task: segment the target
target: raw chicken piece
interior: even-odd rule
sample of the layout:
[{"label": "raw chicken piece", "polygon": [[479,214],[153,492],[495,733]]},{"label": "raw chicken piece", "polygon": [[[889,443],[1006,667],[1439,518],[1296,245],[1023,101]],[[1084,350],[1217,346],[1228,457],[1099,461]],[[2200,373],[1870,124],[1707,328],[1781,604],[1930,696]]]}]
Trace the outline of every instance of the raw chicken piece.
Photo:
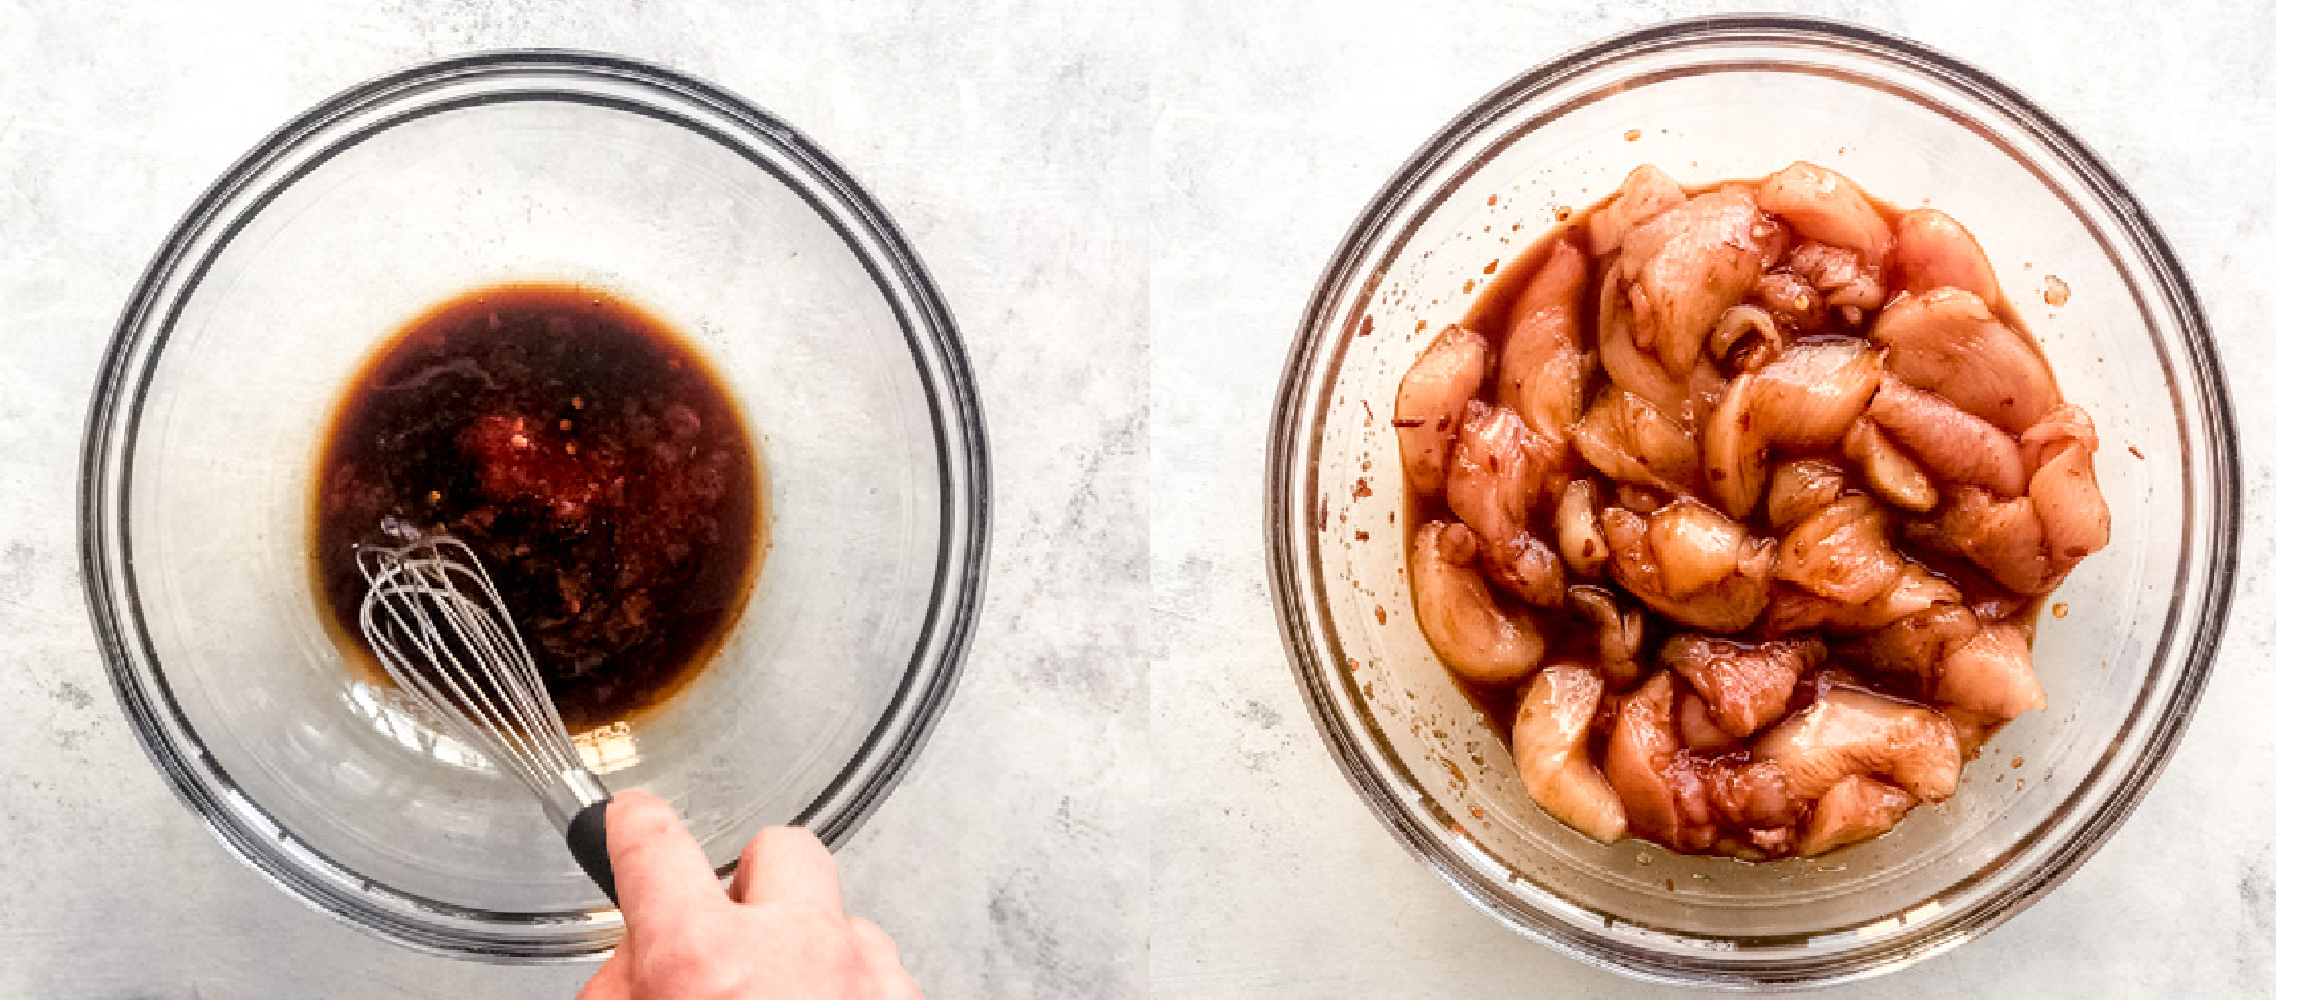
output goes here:
[{"label": "raw chicken piece", "polygon": [[1598,287],[1597,330],[1597,352],[1600,365],[1611,387],[1621,389],[1640,398],[1674,419],[1690,424],[1690,382],[1673,377],[1653,354],[1636,343],[1626,296],[1626,281],[1618,260],[1606,272]]},{"label": "raw chicken piece", "polygon": [[1838,173],[1800,160],[1766,178],[1758,188],[1756,198],[1760,208],[1784,218],[1804,237],[1855,251],[1865,268],[1882,268],[1891,246],[1892,231],[1854,183]]},{"label": "raw chicken piece", "polygon": [[1888,525],[1885,514],[1867,495],[1850,493],[1794,527],[1782,540],[1775,575],[1831,600],[1851,604],[1864,603],[1889,588],[1898,578],[1904,560],[1893,548],[1886,536]]},{"label": "raw chicken piece", "polygon": [[1727,733],[1746,738],[1781,718],[1799,678],[1828,657],[1827,647],[1815,638],[1749,643],[1686,634],[1674,637],[1660,650],[1659,663],[1685,680],[1707,706],[1709,717]]},{"label": "raw chicken piece", "polygon": [[1931,510],[1939,501],[1939,492],[1914,458],[1897,446],[1867,416],[1855,421],[1840,444],[1846,458],[1863,473],[1863,478],[1883,499],[1899,508],[1919,513]]},{"label": "raw chicken piece", "polygon": [[1767,500],[1768,521],[1776,531],[1785,531],[1817,513],[1844,493],[1848,481],[1845,471],[1825,459],[1807,458],[1785,463],[1775,471]]},{"label": "raw chicken piece", "polygon": [[1961,409],[1942,396],[1910,386],[1891,376],[1883,379],[1869,407],[1868,416],[1935,475],[1948,482],[1981,485],[2003,496],[2020,496],[2028,483],[2017,443],[2001,429]]},{"label": "raw chicken piece", "polygon": [[1480,547],[1476,534],[1463,524],[1432,521],[1418,528],[1408,564],[1418,622],[1432,648],[1452,670],[1470,682],[1490,685],[1517,682],[1540,662],[1545,643],[1535,623],[1524,612],[1498,604],[1476,566]]},{"label": "raw chicken piece", "polygon": [[1787,854],[1793,845],[1793,827],[1798,815],[1797,802],[1787,794],[1784,772],[1769,762],[1746,763],[1706,755],[1677,754],[1662,774],[1672,793],[1673,814],[1669,825],[1633,831],[1683,852],[1726,851],[1754,861]]},{"label": "raw chicken piece", "polygon": [[2000,502],[1978,487],[1960,486],[1951,489],[1940,516],[1934,522],[1910,524],[1906,532],[1911,541],[1965,557],[2003,586],[2019,594],[2032,595],[2046,593],[2058,579],[2053,561],[2048,558],[2044,530],[2031,497],[2023,496]]},{"label": "raw chicken piece", "polygon": [[1801,276],[1786,270],[1773,270],[1759,277],[1751,291],[1757,301],[1776,318],[1777,322],[1802,331],[1819,330],[1827,319],[1821,293]]},{"label": "raw chicken piece", "polygon": [[1615,578],[1653,610],[1687,626],[1715,632],[1736,632],[1750,625],[1764,610],[1776,556],[1773,540],[1744,537],[1738,543],[1737,559],[1733,572],[1717,583],[1684,598],[1671,597],[1662,581],[1661,568],[1647,542],[1647,520],[1618,506],[1604,511],[1600,519],[1612,557],[1611,564]]},{"label": "raw chicken piece", "polygon": [[1756,759],[1777,762],[1787,777],[1790,794],[1799,799],[1815,799],[1848,775],[1882,776],[1927,802],[1939,802],[1953,793],[1961,772],[1962,757],[1954,729],[1947,718],[1923,706],[1892,700],[1851,688],[1835,687],[1822,694],[1813,705],[1769,730],[1751,749]]},{"label": "raw chicken piece", "polygon": [[1981,631],[1979,621],[1970,609],[1958,603],[1932,607],[1902,618],[1845,647],[1847,657],[1867,664],[1873,671],[1910,677],[1919,692],[1931,699],[1932,684],[1944,656],[1965,644]]},{"label": "raw chicken piece", "polygon": [[1591,252],[1602,257],[1620,248],[1624,236],[1637,225],[1684,202],[1686,197],[1679,185],[1663,171],[1651,165],[1641,165],[1628,175],[1615,197],[1590,215],[1588,222]]},{"label": "raw chicken piece", "polygon": [[[1798,817],[1798,802],[1790,795],[1786,773],[1776,764],[1766,761],[1741,762],[1725,758],[1700,760],[1702,785],[1706,800],[1706,811],[1689,817],[1695,821],[1754,831],[1793,825]],[[1784,840],[1779,846],[1785,851],[1787,844]]]},{"label": "raw chicken piece", "polygon": [[2076,404],[2064,403],[2047,412],[2021,434],[2018,440],[2025,467],[2033,473],[2066,448],[2074,447],[2089,453],[2097,453],[2099,442],[2097,432],[2088,412]]},{"label": "raw chicken piece", "polygon": [[1699,480],[1700,458],[1697,444],[1691,432],[1640,397],[1609,385],[1571,430],[1576,448],[1588,463],[1618,482],[1647,484],[1669,492],[1691,492]]},{"label": "raw chicken piece", "polygon": [[2045,415],[2023,435],[2019,444],[2035,469],[2029,480],[2029,493],[2046,543],[2048,559],[2055,574],[2064,573],[2086,556],[2106,546],[2109,535],[2109,510],[2099,489],[2092,459],[2099,445],[2089,415],[2075,404],[2063,404]]},{"label": "raw chicken piece", "polygon": [[1815,802],[1797,844],[1797,854],[1808,857],[1818,856],[1831,850],[1875,837],[1891,829],[1916,805],[1918,799],[1900,789],[1861,775],[1851,775],[1840,780]]},{"label": "raw chicken piece", "polygon": [[1394,403],[1393,425],[1397,432],[1408,484],[1418,494],[1435,494],[1445,486],[1450,453],[1468,403],[1485,380],[1491,359],[1484,337],[1457,325],[1444,328],[1402,377]]},{"label": "raw chicken piece", "polygon": [[1972,712],[1990,722],[2008,720],[2026,711],[2046,707],[2045,693],[2034,672],[2028,640],[2014,625],[1996,624],[1980,629],[1974,637],[1947,653],[1940,661],[1930,695],[1936,701]]},{"label": "raw chicken piece", "polygon": [[1508,333],[1500,346],[1495,395],[1497,404],[1516,411],[1535,434],[1559,440],[1579,416],[1589,360],[1583,350],[1584,336],[1581,327],[1581,301],[1587,281],[1588,259],[1570,240],[1558,240],[1548,259],[1520,293],[1510,313]]},{"label": "raw chicken piece", "polygon": [[1522,531],[1507,542],[1485,545],[1480,556],[1489,579],[1527,603],[1538,607],[1556,608],[1562,605],[1566,585],[1563,565],[1554,549],[1531,533]]},{"label": "raw chicken piece", "polygon": [[1757,426],[1753,403],[1755,374],[1744,374],[1731,381],[1723,400],[1711,417],[1700,441],[1703,467],[1710,492],[1724,510],[1736,517],[1748,517],[1766,489],[1767,442]]},{"label": "raw chicken piece", "polygon": [[1903,563],[1898,577],[1889,588],[1868,601],[1856,604],[1833,601],[1794,587],[1775,586],[1770,604],[1765,611],[1764,632],[1774,634],[1819,629],[1842,632],[1871,631],[1938,605],[1961,603],[1962,597],[1956,586],[1912,561]]},{"label": "raw chicken piece", "polygon": [[1596,578],[1603,573],[1609,554],[1597,517],[1596,484],[1591,480],[1579,479],[1571,482],[1562,495],[1556,510],[1557,533],[1560,554],[1570,569],[1579,577]]},{"label": "raw chicken piece", "polygon": [[1887,266],[1896,286],[1914,295],[1939,287],[1955,287],[1973,292],[1984,302],[1997,302],[2000,290],[1993,269],[1981,247],[1963,227],[1947,214],[1930,208],[1919,208],[1903,214],[1895,231],[1895,245]]},{"label": "raw chicken piece", "polygon": [[1623,804],[1628,829],[1668,847],[1676,842],[1679,825],[1672,783],[1663,775],[1682,746],[1673,719],[1677,690],[1672,673],[1660,670],[1620,703],[1607,748],[1604,771]]},{"label": "raw chicken piece", "polygon": [[1879,314],[1868,336],[1887,350],[1887,363],[1895,375],[1913,387],[1935,391],[1962,410],[1984,418],[2010,434],[2019,434],[2062,400],[2045,361],[2022,335],[1998,321],[1981,297],[1962,288],[1942,287],[1918,294],[1901,296]]},{"label": "raw chicken piece", "polygon": [[1855,340],[1800,342],[1762,370],[1737,377],[1709,421],[1702,443],[1708,484],[1728,514],[1746,518],[1765,493],[1765,455],[1774,446],[1807,450],[1836,443],[1868,406],[1882,376],[1882,357]]},{"label": "raw chicken piece", "polygon": [[1645,671],[1639,656],[1644,642],[1645,624],[1643,611],[1633,606],[1626,608],[1611,590],[1601,586],[1577,585],[1569,588],[1567,598],[1572,607],[1594,630],[1599,669],[1612,688],[1626,688],[1636,683]]},{"label": "raw chicken piece", "polygon": [[1626,828],[1622,801],[1589,756],[1588,733],[1604,694],[1604,683],[1591,666],[1570,660],[1549,664],[1528,684],[1512,727],[1512,751],[1520,776],[1533,800],[1561,822],[1603,843],[1619,839]]},{"label": "raw chicken piece", "polygon": [[1621,798],[1629,832],[1677,851],[1694,852],[1708,850],[1726,830],[1773,828],[1795,824],[1796,804],[1786,772],[1770,762],[1742,762],[1688,754],[1673,713],[1681,694],[1670,671],[1658,671],[1637,691],[1621,701],[1607,748],[1604,772]]},{"label": "raw chicken piece", "polygon": [[1529,503],[1542,469],[1537,467],[1531,436],[1515,411],[1474,400],[1466,404],[1460,436],[1455,446],[1445,486],[1447,503],[1451,510],[1490,547],[1517,538],[1525,529]]},{"label": "raw chicken piece", "polygon": [[1705,752],[1725,752],[1741,748],[1740,740],[1719,726],[1700,695],[1689,690],[1678,695],[1677,718],[1681,735],[1688,749]]},{"label": "raw chicken piece", "polygon": [[1755,426],[1769,444],[1799,450],[1824,447],[1837,443],[1867,407],[1884,374],[1883,357],[1856,340],[1804,341],[1787,349],[1779,359],[1753,375],[1751,403]]},{"label": "raw chicken piece", "polygon": [[1819,242],[1805,242],[1794,248],[1787,259],[1788,270],[1801,278],[1822,296],[1822,304],[1827,308],[1839,310],[1849,325],[1857,326],[1862,317],[1884,305],[1885,289],[1881,276],[1875,267],[1864,262],[1857,252],[1840,246]]},{"label": "raw chicken piece", "polygon": [[1740,524],[1701,504],[1676,502],[1648,517],[1646,542],[1663,589],[1671,598],[1683,600],[1726,579],[1737,570],[1747,530]]},{"label": "raw chicken piece", "polygon": [[1698,196],[1641,224],[1625,236],[1620,259],[1633,339],[1638,348],[1650,350],[1674,380],[1688,377],[1720,312],[1744,298],[1765,266],[1765,245],[1779,230],[1745,193],[1718,191]]}]

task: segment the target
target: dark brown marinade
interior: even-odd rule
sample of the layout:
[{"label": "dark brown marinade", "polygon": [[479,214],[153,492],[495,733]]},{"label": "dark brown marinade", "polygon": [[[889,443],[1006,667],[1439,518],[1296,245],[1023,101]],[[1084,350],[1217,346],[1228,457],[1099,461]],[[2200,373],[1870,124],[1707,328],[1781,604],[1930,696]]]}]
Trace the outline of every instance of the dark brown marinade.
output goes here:
[{"label": "dark brown marinade", "polygon": [[702,357],[660,320],[602,290],[568,284],[526,283],[481,288],[442,303],[384,341],[346,388],[324,433],[313,511],[313,579],[350,661],[379,681],[382,675],[358,637],[358,610],[365,588],[353,555],[359,544],[387,544],[409,531],[448,532],[468,543],[483,561],[524,635],[564,721],[574,733],[636,716],[674,696],[708,659],[743,605],[765,540],[756,461],[741,415]]},{"label": "dark brown marinade", "polygon": [[[1586,249],[1588,215],[1609,202],[1609,198],[1577,213],[1499,267],[1498,272],[1468,308],[1460,324],[1485,336],[1499,350],[1507,317],[1516,299],[1561,239]],[[1999,619],[2032,625],[2046,598],[2012,594],[1966,560],[1900,541],[1896,548],[1905,556],[1955,584],[1973,606],[1993,601],[2014,606]],[[1543,659],[1586,658],[1591,654],[1588,627],[1569,613],[1521,606],[1509,595],[1496,592],[1495,599],[1521,608],[1538,623],[1550,646]],[[1493,688],[1472,684],[1449,670],[1447,674],[1480,712],[1505,745],[1510,744],[1521,684]],[[1405,549],[1411,551],[1413,532],[1426,521],[1452,519],[1442,496],[1427,499],[1408,489],[1400,521]],[[1651,667],[1654,652],[1679,633],[1715,634],[1681,627],[1663,615],[1648,612],[1641,661]],[[1863,674],[1858,685],[1891,696],[1921,701],[1897,679],[1883,674]],[[1987,303],[2000,320],[2037,346],[2016,310],[2007,308],[2000,296]],[[1581,330],[1596,330],[1597,283],[1593,280],[1581,303]],[[1569,478],[1583,478],[1593,473],[1573,448],[1566,449]],[[1872,198],[1869,204],[1895,229],[1904,211]],[[1590,733],[1598,757],[1602,759],[1609,720],[1601,717]],[[1791,702],[1791,712],[1811,702],[1815,695],[1810,675]],[[1723,184],[1683,188],[1688,198],[1727,186]],[[1831,329],[1805,337],[1860,335],[1863,331]],[[1737,637],[1753,641],[1761,639],[1762,621]],[[1491,401],[1494,387],[1490,377],[1476,397]],[[1835,656],[1838,637],[1821,634]],[[1629,605],[1642,606],[1633,596],[1622,595]],[[1792,452],[1781,457],[1784,462],[1800,456]],[[1771,530],[1759,518],[1758,529]],[[1549,512],[1535,511],[1536,521]],[[1810,454],[1828,455],[1828,448]]]}]

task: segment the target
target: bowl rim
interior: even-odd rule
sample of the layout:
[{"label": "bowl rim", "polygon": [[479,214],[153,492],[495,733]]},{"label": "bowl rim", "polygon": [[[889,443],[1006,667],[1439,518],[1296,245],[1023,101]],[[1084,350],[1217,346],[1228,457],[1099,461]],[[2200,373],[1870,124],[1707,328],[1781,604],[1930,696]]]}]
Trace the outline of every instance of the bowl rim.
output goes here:
[{"label": "bowl rim", "polygon": [[[80,570],[90,618],[112,687],[138,741],[177,797],[229,851],[290,895],[343,922],[422,952],[500,962],[576,961],[596,958],[616,946],[623,922],[613,908],[545,913],[504,913],[427,899],[367,880],[300,841],[224,772],[177,703],[144,626],[130,552],[128,488],[144,401],[179,311],[239,228],[315,167],[377,132],[442,111],[515,101],[579,101],[680,125],[727,148],[805,199],[863,265],[902,328],[929,412],[939,477],[938,544],[923,625],[895,693],[846,766],[791,822],[812,828],[834,851],[855,833],[912,764],[955,690],[978,620],[990,533],[990,459],[980,400],[954,317],[921,260],[885,211],[830,155],[782,119],[730,91],[667,66],[604,52],[546,48],[487,50],[427,61],[355,84],[294,117],[258,141],[202,192],[163,240],[126,302],[99,367],[84,429],[77,494]],[[478,96],[446,94],[457,86],[477,86]],[[621,87],[613,97],[581,89]]]},{"label": "bowl rim", "polygon": [[[1395,170],[1352,223],[1318,278],[1296,331],[1273,408],[1265,473],[1265,548],[1273,604],[1294,676],[1322,740],[1349,782],[1391,835],[1478,909],[1515,931],[1590,964],[1647,982],[1741,989],[1813,988],[1879,975],[1937,955],[2004,922],[2066,879],[2101,847],[2154,782],[2184,731],[2211,670],[2228,613],[2242,504],[2235,428],[2223,372],[2197,295],[2160,231],[2116,176],[2084,143],[2028,98],[1968,63],[1915,41],[1845,21],[1798,15],[1720,15],[1673,19],[1578,46],[1502,84],[1453,117]],[[1768,41],[1826,47],[1951,87],[2022,129],[2110,211],[2108,218],[2135,246],[2146,282],[2163,295],[2171,332],[2195,363],[2197,421],[2204,434],[2189,481],[2205,480],[2219,502],[2181,543],[2184,551],[2201,544],[2203,569],[2192,616],[2194,635],[2185,663],[2163,663],[2170,630],[2158,637],[2155,670],[2177,665],[2160,720],[2148,730],[2135,762],[2093,810],[2075,817],[2068,840],[2037,862],[2018,886],[1918,935],[1888,935],[1835,956],[1696,961],[1584,932],[1545,912],[1529,913],[1409,815],[1420,807],[1398,796],[1393,787],[1417,788],[1394,748],[1368,723],[1372,746],[1360,745],[1350,735],[1357,711],[1323,682],[1346,658],[1328,619],[1316,530],[1316,454],[1341,353],[1333,336],[1375,291],[1363,266],[1384,254],[1390,231],[1447,159],[1472,146],[1487,123],[1611,64],[1656,52]],[[2176,594],[2166,620],[2183,621],[2182,595]]]}]

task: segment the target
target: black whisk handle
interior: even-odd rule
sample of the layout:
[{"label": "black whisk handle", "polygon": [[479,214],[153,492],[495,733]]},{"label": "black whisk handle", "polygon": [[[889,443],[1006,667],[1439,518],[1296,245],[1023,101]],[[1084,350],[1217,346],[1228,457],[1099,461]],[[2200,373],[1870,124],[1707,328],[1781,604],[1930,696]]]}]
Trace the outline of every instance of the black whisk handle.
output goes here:
[{"label": "black whisk handle", "polygon": [[619,903],[607,845],[605,815],[609,800],[601,799],[586,806],[570,821],[564,837],[569,850],[578,863],[612,902]]}]

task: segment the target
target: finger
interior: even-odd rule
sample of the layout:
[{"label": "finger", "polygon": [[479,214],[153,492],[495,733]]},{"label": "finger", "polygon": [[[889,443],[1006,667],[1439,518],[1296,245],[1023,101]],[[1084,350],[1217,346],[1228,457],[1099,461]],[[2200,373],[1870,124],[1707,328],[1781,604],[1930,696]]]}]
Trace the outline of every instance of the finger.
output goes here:
[{"label": "finger", "polygon": [[622,907],[631,937],[650,935],[654,927],[671,925],[725,903],[726,897],[699,844],[690,835],[669,805],[659,798],[643,791],[629,790],[618,793],[608,805],[606,823],[609,854]]},{"label": "finger", "polygon": [[891,936],[870,921],[857,917],[850,920],[857,952],[861,954],[873,991],[871,995],[884,1000],[914,1000],[921,996],[919,989],[901,965],[898,948]]},{"label": "finger", "polygon": [[830,914],[843,914],[835,859],[810,831],[788,826],[766,828],[751,840],[740,858],[731,891],[732,899],[745,904],[755,905],[771,901],[817,907]]},{"label": "finger", "polygon": [[899,948],[889,934],[870,921],[860,917],[851,917],[849,921],[854,933],[857,949],[872,966],[886,965],[900,966]]},{"label": "finger", "polygon": [[600,967],[576,996],[574,1000],[629,1000],[631,994],[628,975],[628,963],[623,957],[623,952],[618,950]]}]

